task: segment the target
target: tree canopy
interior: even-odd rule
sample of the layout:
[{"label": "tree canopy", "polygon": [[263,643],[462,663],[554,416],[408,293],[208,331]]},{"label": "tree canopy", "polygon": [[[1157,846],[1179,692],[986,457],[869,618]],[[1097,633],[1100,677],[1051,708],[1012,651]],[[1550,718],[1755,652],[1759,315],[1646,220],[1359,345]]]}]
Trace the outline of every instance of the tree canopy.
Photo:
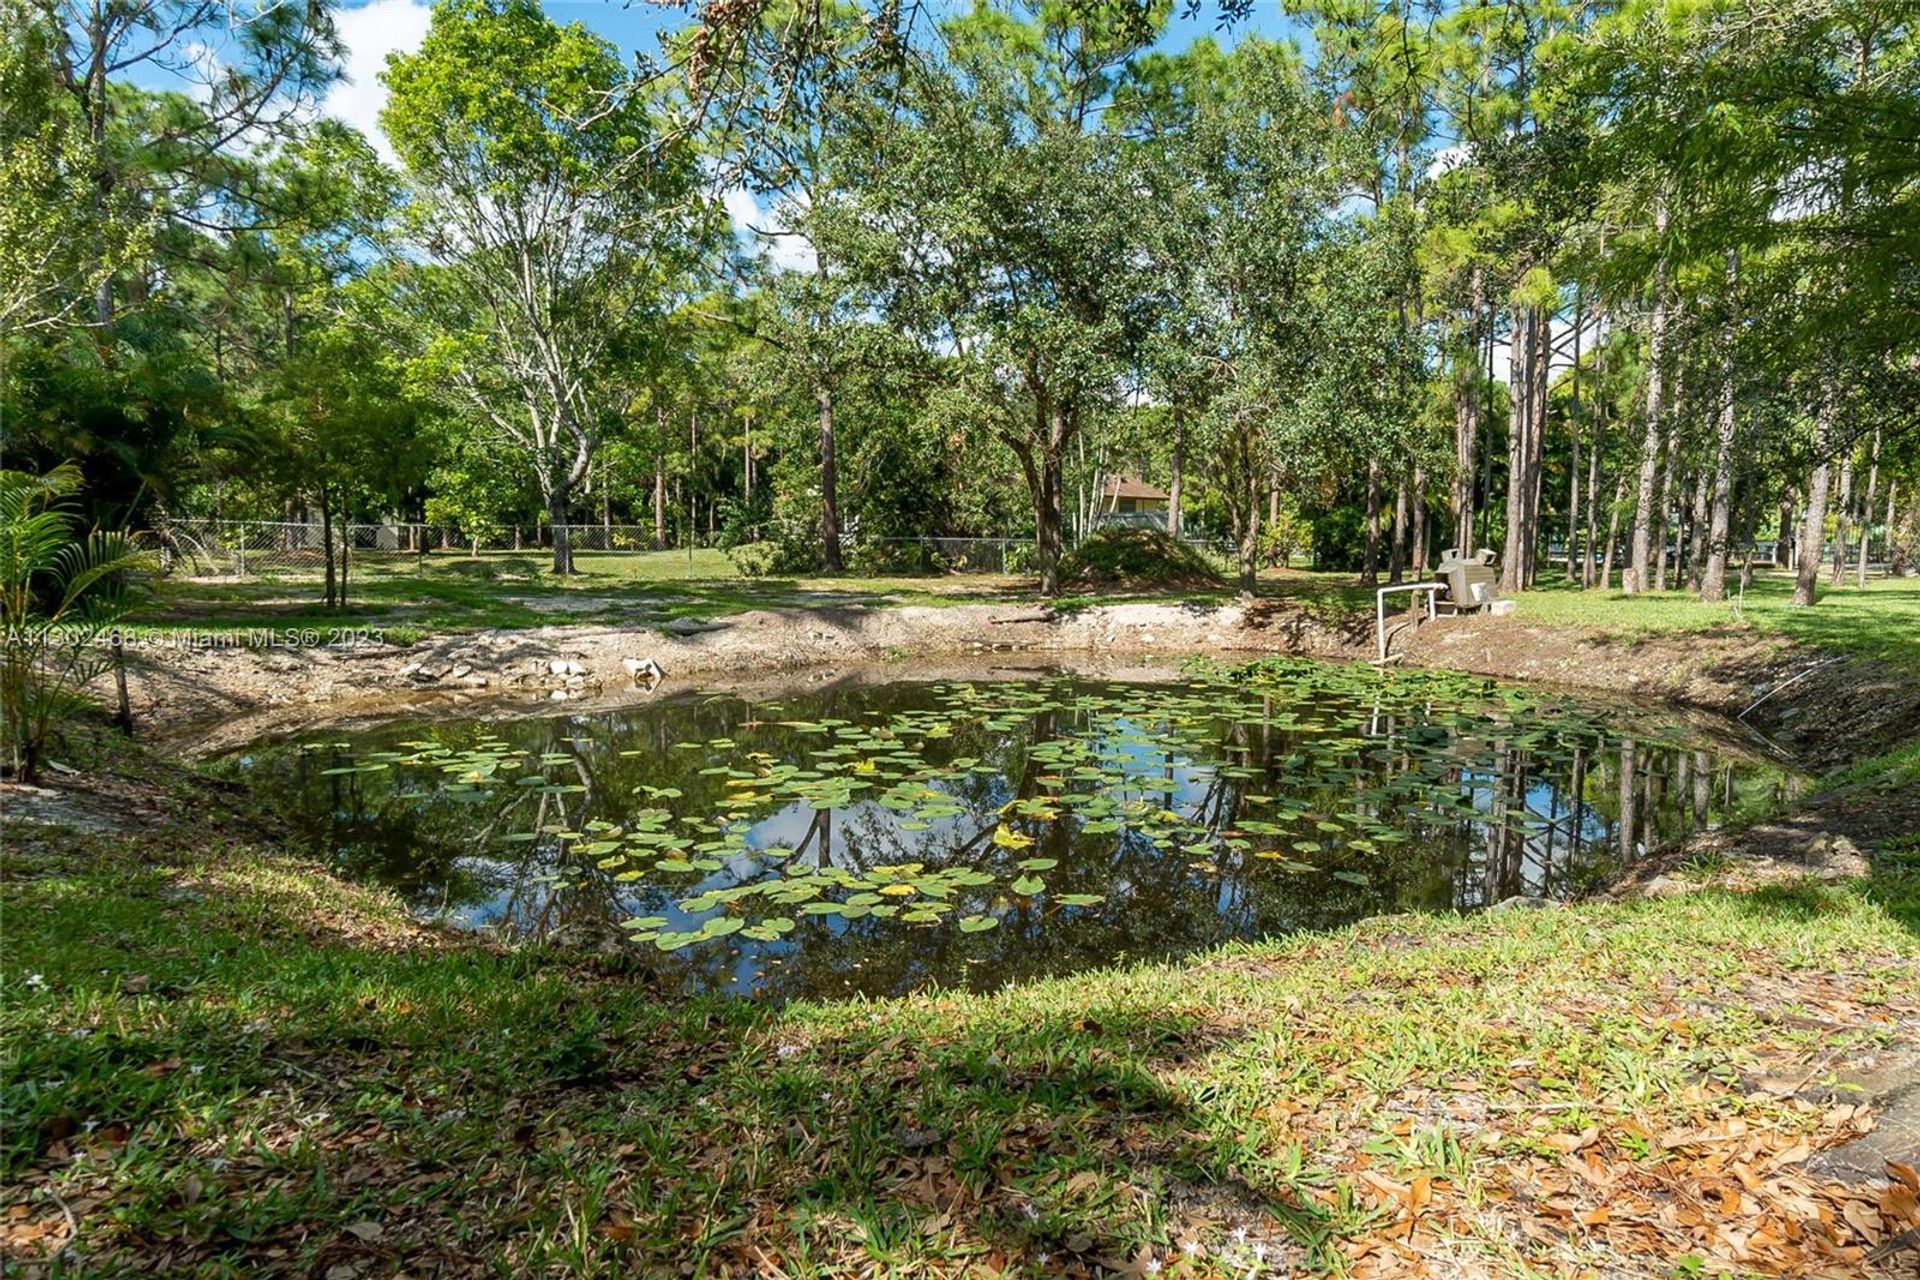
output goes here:
[{"label": "tree canopy", "polygon": [[653,50],[625,50],[524,0],[442,0],[418,49],[391,58],[379,140],[318,112],[344,53],[331,8],[264,5],[209,45],[214,8],[195,0],[88,9],[47,0],[0,0],[0,129],[0,432],[22,467],[76,463],[97,520],[151,529],[194,518],[433,522],[464,538],[545,545],[565,573],[581,528],[640,527],[640,543],[758,545],[743,564],[789,570],[928,562],[934,539],[1011,538],[1049,591],[1068,544],[1117,517],[1122,480],[1164,490],[1168,531],[1229,550],[1249,591],[1263,568],[1298,553],[1372,581],[1428,571],[1444,549],[1496,548],[1505,587],[1523,590],[1555,564],[1580,585],[1691,589],[1718,600],[1753,560],[1797,564],[1803,602],[1869,560],[1908,566],[1920,528],[1915,329],[1920,242],[1912,137],[1920,127],[1920,58],[1910,9],[1874,0],[1288,0],[1289,41],[1241,30],[1171,46],[1166,3],[999,0],[935,14],[845,1],[709,7]]}]

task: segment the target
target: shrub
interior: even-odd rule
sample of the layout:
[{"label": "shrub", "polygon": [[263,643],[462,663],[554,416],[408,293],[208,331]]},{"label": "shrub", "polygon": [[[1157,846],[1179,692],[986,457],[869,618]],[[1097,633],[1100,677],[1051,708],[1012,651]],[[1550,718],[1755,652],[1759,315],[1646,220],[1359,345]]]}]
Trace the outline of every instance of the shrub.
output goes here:
[{"label": "shrub", "polygon": [[1008,546],[1004,552],[1002,566],[1003,572],[1014,575],[1031,574],[1037,571],[1037,554],[1034,544],[1030,542],[1022,542]]},{"label": "shrub", "polygon": [[745,542],[727,548],[726,555],[740,576],[748,578],[761,578],[773,573],[780,553],[776,544],[769,542]]},{"label": "shrub", "polygon": [[802,537],[777,537],[761,541],[741,543],[726,549],[726,554],[741,577],[752,578],[817,571],[820,565],[820,554],[817,542],[810,542]]},{"label": "shrub", "polygon": [[1275,567],[1286,567],[1295,556],[1312,548],[1312,527],[1299,513],[1296,507],[1289,504],[1283,507],[1278,522],[1270,519],[1262,521],[1258,538],[1258,556],[1262,564]]},{"label": "shrub", "polygon": [[19,781],[34,781],[52,726],[86,705],[86,688],[114,665],[105,641],[124,614],[131,588],[148,563],[121,533],[84,532],[80,516],[65,504],[80,489],[80,471],[67,463],[42,476],[0,470],[0,642],[0,721],[4,721],[8,764]]},{"label": "shrub", "polygon": [[1060,575],[1062,583],[1091,586],[1168,587],[1215,586],[1221,581],[1218,572],[1192,548],[1158,529],[1142,527],[1111,527],[1088,536],[1062,558]]}]

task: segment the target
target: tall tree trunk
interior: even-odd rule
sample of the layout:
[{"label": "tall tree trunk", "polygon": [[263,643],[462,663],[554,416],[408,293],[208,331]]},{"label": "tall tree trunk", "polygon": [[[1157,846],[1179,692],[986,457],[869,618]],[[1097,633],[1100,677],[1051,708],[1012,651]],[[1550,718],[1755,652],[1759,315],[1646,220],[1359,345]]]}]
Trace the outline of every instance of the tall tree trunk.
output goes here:
[{"label": "tall tree trunk", "polygon": [[[1492,501],[1493,490],[1492,470],[1494,451],[1490,441],[1478,449],[1480,461],[1479,484],[1476,492],[1478,507],[1476,514],[1477,533],[1475,539],[1468,544],[1467,552],[1470,556],[1477,548],[1475,544],[1491,541],[1491,534],[1487,527]],[[1485,335],[1485,372],[1482,387],[1491,387],[1494,381],[1494,367],[1496,340],[1495,310],[1490,304],[1486,312]],[[1483,412],[1481,425],[1486,426]]]},{"label": "tall tree trunk", "polygon": [[1595,584],[1597,566],[1595,556],[1597,528],[1597,497],[1600,475],[1600,459],[1603,445],[1601,421],[1597,409],[1593,417],[1592,436],[1589,444],[1587,464],[1584,537],[1580,582],[1582,589],[1592,589]]},{"label": "tall tree trunk", "polygon": [[574,572],[571,526],[568,522],[567,486],[550,481],[544,498],[552,537],[552,572],[557,575],[568,575]]},{"label": "tall tree trunk", "polygon": [[1797,575],[1792,604],[1806,608],[1815,604],[1817,582],[1822,562],[1822,549],[1830,476],[1831,457],[1837,409],[1831,369],[1823,373],[1819,404],[1815,416],[1815,448],[1816,464],[1809,481],[1807,493],[1807,510],[1803,521],[1797,555]]},{"label": "tall tree trunk", "polygon": [[1378,581],[1381,523],[1381,485],[1380,464],[1377,456],[1371,456],[1367,464],[1365,499],[1364,556],[1361,583],[1369,587],[1377,586]]},{"label": "tall tree trunk", "polygon": [[689,430],[689,463],[682,490],[685,518],[685,542],[690,567],[698,533],[697,514],[698,495],[695,488],[698,465],[698,438],[699,412],[697,408],[690,413]]},{"label": "tall tree trunk", "polygon": [[1792,522],[1795,492],[1790,486],[1783,488],[1778,506],[1778,522],[1775,541],[1774,562],[1776,568],[1786,568],[1792,565],[1792,542],[1794,534]]},{"label": "tall tree trunk", "polygon": [[1510,349],[1509,385],[1512,391],[1509,425],[1509,465],[1505,537],[1499,583],[1501,591],[1511,594],[1526,589],[1535,552],[1539,443],[1537,431],[1540,420],[1537,403],[1538,326],[1533,308],[1516,308]]},{"label": "tall tree trunk", "polygon": [[[1862,589],[1866,586],[1872,526],[1872,513],[1877,494],[1882,436],[1881,429],[1876,427],[1872,441],[1868,484],[1861,508],[1863,514],[1860,545],[1858,552],[1856,585]],[[1892,523],[1889,519],[1888,526],[1890,532]]]},{"label": "tall tree trunk", "polygon": [[602,550],[609,551],[613,550],[613,541],[610,500],[610,485],[608,481],[609,461],[603,457],[601,461],[599,489],[601,522],[603,534]]},{"label": "tall tree trunk", "polygon": [[827,387],[816,388],[820,448],[822,566],[825,573],[839,573],[843,571],[840,524],[837,506],[837,482],[832,393]]},{"label": "tall tree trunk", "polygon": [[658,552],[667,548],[666,522],[667,490],[665,469],[666,415],[664,406],[656,404],[655,460],[652,501],[653,530],[653,549]]},{"label": "tall tree trunk", "polygon": [[1513,593],[1520,589],[1522,570],[1521,539],[1523,535],[1526,482],[1524,464],[1527,428],[1530,417],[1527,402],[1531,387],[1531,367],[1527,346],[1531,339],[1531,326],[1524,322],[1522,311],[1516,308],[1509,346],[1509,366],[1508,479],[1505,506],[1505,531],[1499,585],[1502,592]]},{"label": "tall tree trunk", "polygon": [[1616,560],[1621,511],[1625,498],[1626,479],[1624,474],[1616,478],[1613,501],[1610,507],[1608,530],[1603,560],[1600,569],[1598,587],[1603,591],[1608,589]]},{"label": "tall tree trunk", "polygon": [[321,514],[325,570],[324,586],[325,606],[329,609],[335,608],[338,595],[331,498],[328,486],[321,484],[318,494]]},{"label": "tall tree trunk", "polygon": [[1911,536],[1920,535],[1920,500],[1915,501],[1912,514],[1904,527],[1899,521],[1897,500],[1899,489],[1898,482],[1890,482],[1887,503],[1888,577],[1904,577],[1912,566]]},{"label": "tall tree trunk", "polygon": [[1426,475],[1423,464],[1416,464],[1413,471],[1411,486],[1411,549],[1410,562],[1411,572],[1416,580],[1425,578],[1429,562],[1427,542]]},{"label": "tall tree trunk", "polygon": [[1060,562],[1063,552],[1063,456],[1072,434],[1069,417],[1065,411],[1055,407],[1048,409],[1046,419],[1046,444],[1038,460],[1039,486],[1035,493],[1036,514],[1036,557],[1040,566],[1043,594],[1056,595],[1060,588]]},{"label": "tall tree trunk", "polygon": [[1183,532],[1183,490],[1184,476],[1185,422],[1183,404],[1176,398],[1172,407],[1172,428],[1173,432],[1168,512],[1168,532],[1177,539]]},{"label": "tall tree trunk", "polygon": [[1452,538],[1455,547],[1470,555],[1473,549],[1475,513],[1474,502],[1476,455],[1479,431],[1479,369],[1476,349],[1474,360],[1462,363],[1456,375],[1455,448],[1452,500],[1454,523]]},{"label": "tall tree trunk", "polygon": [[[1258,550],[1260,520],[1261,474],[1250,464],[1246,469],[1245,490],[1234,504],[1234,518],[1237,558],[1238,585],[1241,593],[1249,597],[1257,594]],[[1251,460],[1251,450],[1243,448],[1243,459]]]},{"label": "tall tree trunk", "polygon": [[1847,567],[1851,509],[1853,498],[1854,449],[1851,441],[1841,457],[1838,497],[1835,503],[1836,529],[1833,545],[1833,564],[1830,584],[1837,588],[1843,584]]},{"label": "tall tree trunk", "polygon": [[[1581,288],[1577,286],[1576,291],[1571,384],[1569,491],[1565,574],[1570,585],[1579,580],[1576,570],[1578,560],[1580,524],[1582,422],[1580,392],[1582,341],[1586,319]],[[1590,547],[1584,557],[1590,561]]]},{"label": "tall tree trunk", "polygon": [[1688,589],[1697,593],[1703,589],[1707,555],[1708,527],[1710,516],[1710,475],[1703,467],[1695,476],[1688,527]]},{"label": "tall tree trunk", "polygon": [[[1657,266],[1650,326],[1646,400],[1646,420],[1641,449],[1636,508],[1632,529],[1630,567],[1622,585],[1630,593],[1646,589],[1652,565],[1652,536],[1656,482],[1661,444],[1667,325],[1666,261],[1663,254]],[[1656,234],[1663,237],[1668,219],[1663,200],[1654,213]]]},{"label": "tall tree trunk", "polygon": [[[1654,590],[1667,590],[1671,557],[1670,547],[1678,535],[1678,522],[1675,509],[1676,474],[1678,466],[1679,436],[1679,423],[1677,415],[1666,433],[1664,466],[1661,473],[1653,534],[1655,545],[1655,561],[1652,584]],[[1674,380],[1674,406],[1680,405],[1680,372],[1676,368]]]},{"label": "tall tree trunk", "polygon": [[1400,584],[1404,579],[1405,553],[1408,511],[1407,485],[1405,478],[1396,479],[1389,554],[1389,583]]},{"label": "tall tree trunk", "polygon": [[1476,455],[1480,428],[1481,381],[1479,347],[1479,329],[1484,306],[1484,272],[1477,264],[1472,270],[1470,312],[1473,318],[1467,335],[1472,354],[1470,359],[1456,358],[1455,383],[1455,467],[1453,479],[1454,544],[1463,554],[1470,555],[1474,547],[1474,498]]},{"label": "tall tree trunk", "polygon": [[1526,511],[1527,537],[1524,546],[1523,587],[1530,590],[1536,582],[1541,525],[1541,504],[1544,474],[1544,445],[1546,432],[1551,349],[1551,314],[1543,308],[1532,308],[1531,317],[1534,325],[1532,379],[1529,395],[1531,415],[1528,439],[1527,471],[1529,480]]},{"label": "tall tree trunk", "polygon": [[[1733,454],[1737,433],[1737,416],[1735,400],[1735,346],[1737,334],[1730,320],[1724,327],[1718,431],[1716,435],[1711,504],[1705,561],[1700,591],[1702,601],[1717,602],[1725,599],[1725,585],[1731,517]],[[1737,288],[1739,261],[1737,249],[1729,248],[1725,255],[1725,278],[1730,299]]]},{"label": "tall tree trunk", "polygon": [[666,482],[663,453],[657,450],[652,502],[654,527],[653,544],[655,551],[665,550],[667,544],[666,537]]}]

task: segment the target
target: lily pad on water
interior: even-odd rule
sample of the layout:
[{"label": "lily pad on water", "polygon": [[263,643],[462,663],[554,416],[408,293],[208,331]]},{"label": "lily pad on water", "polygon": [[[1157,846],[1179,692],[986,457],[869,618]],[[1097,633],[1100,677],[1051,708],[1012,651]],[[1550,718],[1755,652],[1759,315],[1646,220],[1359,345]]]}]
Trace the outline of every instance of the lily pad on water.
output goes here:
[{"label": "lily pad on water", "polygon": [[[1041,968],[1053,962],[1048,927],[1070,928],[1074,912],[1108,903],[1114,948],[1130,948],[1166,919],[1194,919],[1199,936],[1252,929],[1255,921],[1343,919],[1357,895],[1324,894],[1325,883],[1417,885],[1482,882],[1488,831],[1532,845],[1577,827],[1583,838],[1553,852],[1554,875],[1573,885],[1619,845],[1617,797],[1624,727],[1560,699],[1434,672],[1380,672],[1286,658],[1231,670],[1199,662],[1177,683],[1131,687],[1060,680],[959,682],[804,695],[777,709],[724,694],[669,700],[605,717],[577,712],[482,730],[458,723],[301,747],[297,783],[319,840],[342,848],[413,806],[431,819],[404,818],[423,844],[448,836],[420,866],[458,868],[405,891],[465,911],[512,882],[511,913],[538,913],[555,896],[634,914],[627,931],[668,951],[727,939],[824,947],[866,945],[895,924],[978,933],[997,927],[1009,902],[1019,902]],[[1694,768],[1695,738],[1667,738],[1661,726],[1634,725],[1631,767],[1649,781],[1631,811],[1654,831],[1695,820],[1685,808],[1703,793],[1714,824],[1772,783],[1708,764],[1709,788],[1672,785],[1678,767]],[[875,925],[798,932],[787,913]],[[909,945],[910,966],[941,964],[942,947]],[[656,911],[672,903],[696,918],[675,930]],[[353,823],[338,801],[351,778]],[[1051,893],[1048,879],[1085,891]]]}]

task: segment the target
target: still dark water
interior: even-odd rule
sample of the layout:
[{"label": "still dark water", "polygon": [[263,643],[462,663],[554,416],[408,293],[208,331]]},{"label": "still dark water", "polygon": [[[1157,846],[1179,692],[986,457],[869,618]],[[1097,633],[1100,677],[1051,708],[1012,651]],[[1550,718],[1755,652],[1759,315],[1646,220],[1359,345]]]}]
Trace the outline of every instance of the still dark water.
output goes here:
[{"label": "still dark water", "polygon": [[976,988],[1405,910],[1477,909],[1517,894],[1564,897],[1660,843],[1775,802],[1798,782],[1730,735],[1689,723],[1446,675],[1288,661],[1148,686],[1054,678],[849,687],[767,701],[688,693],[617,711],[512,720],[414,722],[255,748],[231,762],[347,875],[392,887],[424,916],[526,936],[624,931],[667,987],[781,998],[894,993],[929,985]]}]

